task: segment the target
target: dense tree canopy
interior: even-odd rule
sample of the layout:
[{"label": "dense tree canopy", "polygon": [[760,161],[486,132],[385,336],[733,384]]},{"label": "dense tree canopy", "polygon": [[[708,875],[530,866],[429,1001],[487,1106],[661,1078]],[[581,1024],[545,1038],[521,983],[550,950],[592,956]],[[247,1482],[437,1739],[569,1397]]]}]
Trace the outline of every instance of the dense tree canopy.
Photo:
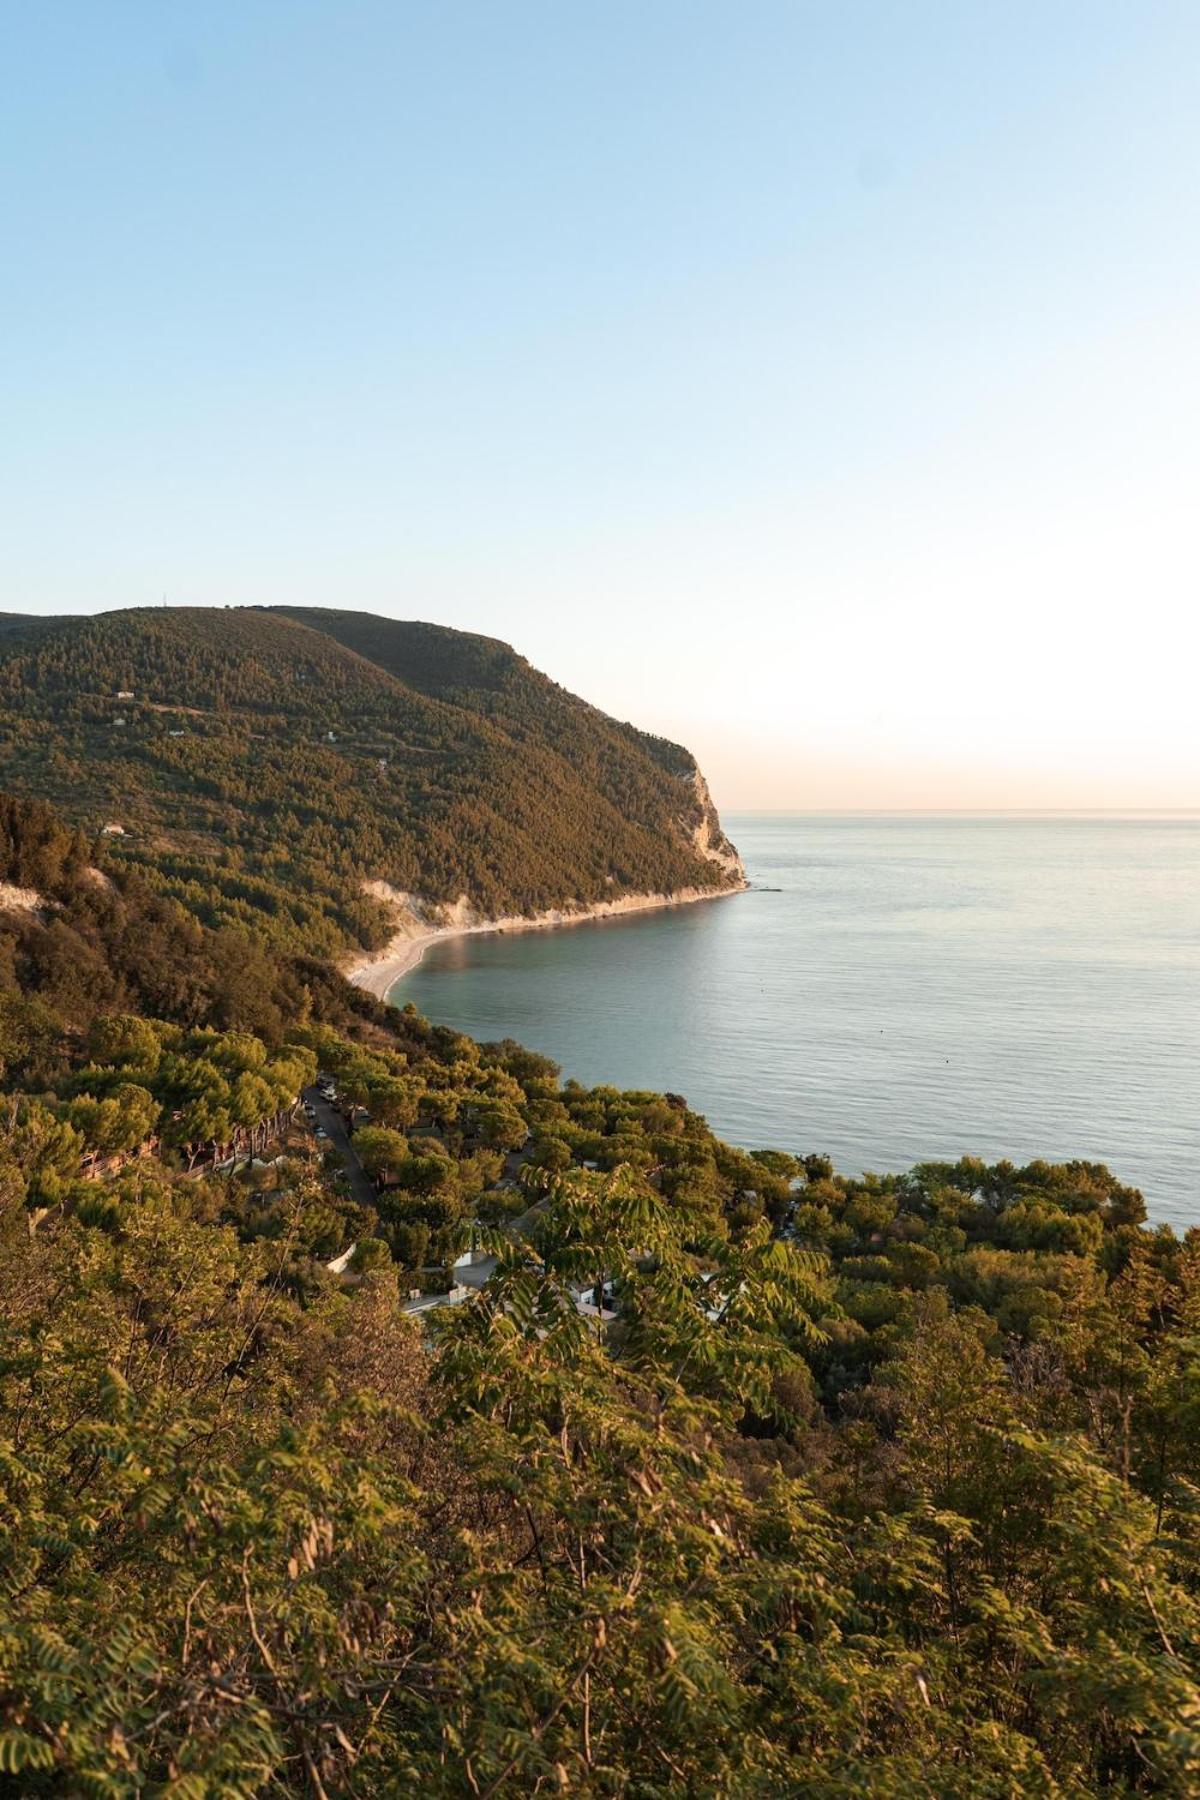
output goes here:
[{"label": "dense tree canopy", "polygon": [[448,630],[352,614],[235,609],[142,609],[77,620],[31,620],[0,633],[0,753],[11,787],[52,801],[93,840],[105,832],[106,865],[136,867],[147,886],[214,928],[265,931],[276,945],[326,955],[354,943],[374,947],[387,937],[386,914],[362,889],[366,877],[439,903],[466,897],[487,916],[728,882],[726,869],[697,850],[692,837],[703,827],[714,849],[730,851],[687,751],[607,718],[536,672],[505,645]]},{"label": "dense tree canopy", "polygon": [[[680,1096],[565,1084],[553,1063],[510,1042],[483,1045],[353,993],[326,966],[199,917],[119,867],[97,882],[69,830],[35,805],[1,811],[6,879],[40,883],[42,905],[0,915],[0,1050],[6,1062],[0,1174],[0,1796],[490,1796],[962,1796],[1180,1795],[1200,1791],[1200,1235],[1148,1226],[1142,1196],[1097,1164],[930,1162],[901,1175],[841,1178],[822,1156],[726,1146]],[[307,1133],[293,1102],[321,1068],[329,1074],[369,1186]],[[442,1293],[472,1236],[495,1257],[484,1286],[439,1310],[407,1311],[411,1292]],[[241,1133],[260,1154],[211,1169],[197,1148]]]}]

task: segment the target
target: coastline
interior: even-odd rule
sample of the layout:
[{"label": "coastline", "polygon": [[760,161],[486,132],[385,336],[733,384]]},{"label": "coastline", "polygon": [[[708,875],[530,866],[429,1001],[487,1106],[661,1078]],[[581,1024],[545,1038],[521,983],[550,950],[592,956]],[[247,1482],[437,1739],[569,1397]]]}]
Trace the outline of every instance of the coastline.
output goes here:
[{"label": "coastline", "polygon": [[449,910],[460,915],[447,924],[433,927],[423,920],[407,897],[403,897],[409,917],[383,949],[343,969],[347,981],[384,1001],[393,984],[419,964],[430,945],[453,938],[502,931],[524,931],[576,925],[629,914],[724,898],[747,891],[749,884],[743,879],[737,885],[718,889],[706,888],[682,889],[674,893],[631,895],[576,910],[556,908],[534,915],[514,915],[482,920],[470,918],[464,902]]}]

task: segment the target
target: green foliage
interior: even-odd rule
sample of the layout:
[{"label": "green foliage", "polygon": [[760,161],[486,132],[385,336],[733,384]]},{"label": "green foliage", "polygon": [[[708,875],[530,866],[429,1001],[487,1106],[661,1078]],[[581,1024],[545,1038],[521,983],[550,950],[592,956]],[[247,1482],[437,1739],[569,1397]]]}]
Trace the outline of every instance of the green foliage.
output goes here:
[{"label": "green foliage", "polygon": [[[1162,1513],[1140,1482],[1140,1447],[1165,1426],[1178,1456],[1195,1456],[1197,1259],[1193,1247],[1093,1298],[1130,1322],[1147,1404],[1133,1406],[1128,1479],[1085,1425],[1065,1431],[1053,1410],[1075,1382],[1081,1417],[1097,1415],[1093,1357],[1113,1323],[1088,1318],[1053,1372],[1004,1347],[984,1311],[956,1310],[945,1289],[918,1293],[858,1406],[839,1422],[805,1372],[838,1325],[826,1268],[759,1229],[742,1240],[691,1248],[686,1222],[639,1173],[556,1176],[475,1303],[446,1311],[423,1343],[367,1241],[355,1289],[288,1297],[286,1239],[254,1247],[164,1198],[144,1203],[114,1233],[69,1220],[15,1243],[0,1303],[0,1732],[0,1770],[25,1793],[525,1793],[956,1794],[1184,1793],[1200,1778],[1195,1516]],[[599,1329],[574,1301],[581,1270],[617,1291],[616,1317]]]},{"label": "green foliage", "polygon": [[[0,1141],[0,1796],[222,1796],[675,1796],[1162,1796],[1200,1792],[1200,1239],[1145,1226],[1143,1198],[1097,1164],[929,1163],[901,1176],[838,1177],[826,1159],[725,1146],[679,1096],[560,1084],[555,1066],[509,1042],[485,1046],[353,996],[327,967],[255,944],[226,964],[229,934],[156,897],[127,871],[98,885],[43,811],[5,813],[12,872],[39,873],[50,915],[10,923],[0,1042],[9,1069]],[[326,1167],[287,1114],[320,1067],[333,1073],[354,1130],[355,1168]],[[211,1141],[262,1130],[284,1113],[272,1153],[249,1169],[188,1176]],[[408,1290],[445,1291],[471,1233],[495,1259],[462,1303],[406,1317]],[[471,691],[516,718],[498,647],[468,663]],[[420,689],[447,703],[433,639],[421,648]],[[354,1246],[344,1275],[325,1266]]]},{"label": "green foliage", "polygon": [[[93,841],[107,828],[105,867],[136,868],[150,893],[178,903],[210,930],[267,936],[276,948],[319,955],[386,940],[387,914],[362,888],[366,876],[440,903],[466,896],[489,916],[693,886],[720,888],[728,878],[692,841],[703,824],[715,848],[727,848],[688,752],[611,720],[557,687],[502,644],[451,631],[354,614],[281,609],[152,609],[73,620],[28,621],[0,634],[0,748],[11,785],[53,803]],[[81,839],[46,847],[30,820],[5,878],[6,824],[0,814],[0,879],[36,874],[52,884],[62,859],[82,867]]]},{"label": "green foliage", "polygon": [[393,1179],[396,1173],[409,1159],[409,1140],[400,1132],[384,1127],[367,1127],[357,1131],[354,1148],[366,1171],[378,1180],[385,1181]]}]

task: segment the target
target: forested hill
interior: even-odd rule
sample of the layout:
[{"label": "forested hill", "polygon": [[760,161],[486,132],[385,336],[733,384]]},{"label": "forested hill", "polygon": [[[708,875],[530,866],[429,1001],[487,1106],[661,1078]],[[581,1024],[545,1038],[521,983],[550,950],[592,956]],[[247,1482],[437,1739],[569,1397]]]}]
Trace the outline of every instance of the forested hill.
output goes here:
[{"label": "forested hill", "polygon": [[11,792],[49,799],[90,836],[107,834],[109,853],[220,924],[264,923],[274,937],[324,952],[380,942],[387,931],[382,909],[361,892],[366,878],[443,903],[465,894],[482,913],[526,912],[641,893],[728,886],[739,872],[694,760],[685,749],[615,721],[561,689],[500,642],[429,625],[310,609],[134,609],[89,618],[0,620],[0,768]]}]

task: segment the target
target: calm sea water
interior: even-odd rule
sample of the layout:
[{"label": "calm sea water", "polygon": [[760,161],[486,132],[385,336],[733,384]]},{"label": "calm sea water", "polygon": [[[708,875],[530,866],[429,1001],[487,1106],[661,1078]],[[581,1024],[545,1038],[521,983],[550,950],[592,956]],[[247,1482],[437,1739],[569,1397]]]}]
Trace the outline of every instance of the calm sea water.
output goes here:
[{"label": "calm sea water", "polygon": [[736,898],[562,930],[474,937],[438,945],[390,996],[481,1039],[509,1036],[548,1053],[583,1082],[680,1091],[730,1142],[828,1153],[843,1172],[901,1169],[926,1158],[1085,1158],[1103,1161],[1144,1191],[1153,1218],[1200,1225],[1200,818],[741,815],[726,821],[757,889]]}]

